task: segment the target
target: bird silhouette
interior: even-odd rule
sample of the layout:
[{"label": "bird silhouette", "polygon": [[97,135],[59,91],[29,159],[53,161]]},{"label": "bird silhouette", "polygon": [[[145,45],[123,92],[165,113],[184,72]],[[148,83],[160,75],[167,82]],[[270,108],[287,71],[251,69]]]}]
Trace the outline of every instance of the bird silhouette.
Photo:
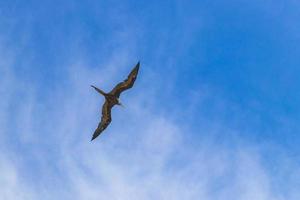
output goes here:
[{"label": "bird silhouette", "polygon": [[124,81],[119,83],[108,93],[106,93],[98,88],[92,85],[90,86],[92,87],[98,92],[105,97],[105,102],[102,107],[102,115],[101,120],[92,137],[91,141],[98,137],[107,127],[111,122],[112,121],[111,114],[111,110],[114,105],[118,105],[122,106],[121,102],[119,100],[120,94],[124,91],[128,89],[132,88],[137,77],[138,72],[139,70],[140,62],[138,62],[134,68],[132,70],[128,76]]}]

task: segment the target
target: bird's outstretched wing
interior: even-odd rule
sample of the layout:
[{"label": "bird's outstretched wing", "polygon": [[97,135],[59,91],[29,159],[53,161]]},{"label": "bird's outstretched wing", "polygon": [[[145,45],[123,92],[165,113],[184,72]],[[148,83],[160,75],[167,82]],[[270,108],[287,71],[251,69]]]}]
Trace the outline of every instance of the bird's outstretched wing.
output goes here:
[{"label": "bird's outstretched wing", "polygon": [[98,125],[97,129],[95,131],[91,140],[93,140],[100,135],[103,130],[105,130],[110,123],[111,121],[111,109],[113,105],[112,105],[106,100],[102,107],[102,114],[101,121]]},{"label": "bird's outstretched wing", "polygon": [[135,81],[139,70],[140,63],[139,61],[130,73],[127,78],[127,79],[120,83],[116,85],[113,89],[109,94],[110,94],[119,98],[120,94],[124,91],[132,87]]}]

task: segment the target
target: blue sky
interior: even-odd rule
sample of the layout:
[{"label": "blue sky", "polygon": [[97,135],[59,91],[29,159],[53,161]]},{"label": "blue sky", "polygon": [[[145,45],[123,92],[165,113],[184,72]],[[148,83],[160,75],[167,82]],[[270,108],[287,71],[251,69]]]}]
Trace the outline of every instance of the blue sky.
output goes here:
[{"label": "blue sky", "polygon": [[[300,3],[292,0],[280,1],[247,1],[243,0],[215,1],[54,1],[4,1],[0,1],[0,151],[0,199],[193,199],[217,200],[222,199],[292,200],[300,198],[299,188],[300,172],[300,138],[299,134],[300,106],[299,79]],[[120,96],[125,108],[113,108],[113,123],[95,142],[90,143],[91,136],[100,118],[100,109],[104,99],[88,86],[94,84],[107,91],[124,78],[138,60],[142,61],[140,73],[134,88]]]}]

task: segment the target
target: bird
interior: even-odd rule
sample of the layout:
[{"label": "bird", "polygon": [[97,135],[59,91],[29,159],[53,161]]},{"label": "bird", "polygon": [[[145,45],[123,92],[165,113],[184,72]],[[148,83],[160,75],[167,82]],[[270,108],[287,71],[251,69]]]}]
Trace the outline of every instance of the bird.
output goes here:
[{"label": "bird", "polygon": [[92,141],[100,135],[108,126],[111,122],[112,121],[111,112],[112,107],[115,105],[123,106],[120,101],[119,98],[121,93],[126,90],[132,88],[137,77],[140,65],[140,62],[138,62],[129,74],[127,78],[123,81],[119,83],[108,93],[105,92],[98,88],[93,85],[90,86],[95,89],[97,92],[105,97],[105,101],[102,107],[102,115],[101,120],[98,125],[98,126],[94,132],[91,141]]}]

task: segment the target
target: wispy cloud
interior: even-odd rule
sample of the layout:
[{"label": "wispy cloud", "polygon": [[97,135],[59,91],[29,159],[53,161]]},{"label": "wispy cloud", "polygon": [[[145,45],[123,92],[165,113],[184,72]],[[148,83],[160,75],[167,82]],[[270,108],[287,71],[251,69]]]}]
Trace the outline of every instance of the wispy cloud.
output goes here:
[{"label": "wispy cloud", "polygon": [[[37,81],[28,81],[30,75],[25,78],[18,71],[18,49],[12,47],[0,36],[0,120],[0,199],[14,200],[19,199],[70,199],[74,200],[123,199],[192,199],[215,200],[223,199],[250,200],[296,200],[300,198],[299,187],[299,165],[288,152],[271,143],[257,144],[246,140],[240,137],[245,130],[233,128],[217,116],[210,122],[204,107],[212,103],[216,105],[209,114],[218,116],[222,114],[225,108],[235,106],[233,101],[221,99],[208,84],[186,92],[191,98],[179,102],[184,103],[179,109],[173,105],[179,101],[171,102],[169,107],[170,111],[166,114],[163,101],[176,91],[178,76],[182,76],[172,69],[177,60],[193,42],[193,37],[202,21],[195,17],[195,21],[185,20],[183,11],[178,8],[182,24],[191,23],[198,26],[184,25],[186,32],[178,32],[170,37],[173,31],[172,27],[164,28],[153,37],[148,35],[148,39],[159,39],[153,45],[151,51],[156,50],[142,65],[139,77],[134,88],[121,96],[126,108],[113,108],[113,123],[96,141],[90,142],[91,136],[100,119],[100,111],[103,99],[89,87],[92,83],[108,91],[117,82],[121,80],[140,55],[151,50],[137,47],[143,45],[144,27],[140,21],[122,18],[111,16],[117,23],[121,28],[113,32],[113,45],[104,42],[103,52],[110,48],[105,58],[95,64],[84,54],[86,50],[84,44],[86,38],[82,36],[81,29],[70,37],[73,43],[65,43],[70,49],[60,69],[61,79],[49,78],[52,86],[45,88]],[[240,120],[242,125],[248,123],[248,117],[240,119],[240,115],[234,120]],[[163,62],[163,76],[157,73]],[[266,159],[266,151],[268,156],[274,152],[280,153]],[[132,21],[130,28],[126,29],[127,21]],[[202,123],[194,127],[191,122]],[[144,20],[150,24],[152,17]],[[179,37],[183,38],[180,42],[174,43]],[[150,64],[157,67],[148,67]]]},{"label": "wispy cloud", "polygon": [[[51,199],[55,198],[66,199],[212,199],[254,199],[263,200],[296,199],[299,194],[293,185],[293,179],[285,184],[290,184],[289,195],[273,189],[272,176],[262,162],[261,151],[260,147],[236,140],[229,143],[232,147],[218,143],[215,139],[196,142],[198,146],[190,146],[186,137],[184,128],[167,117],[151,109],[154,105],[144,106],[145,96],[138,96],[136,100],[130,94],[124,95],[124,99],[129,98],[127,108],[123,110],[118,108],[113,109],[114,121],[108,129],[99,139],[92,143],[89,140],[92,132],[98,122],[102,99],[88,87],[91,81],[99,83],[98,76],[102,72],[89,69],[80,64],[74,66],[66,75],[68,82],[67,86],[57,88],[51,93],[51,98],[42,102],[38,99],[33,91],[29,91],[24,94],[24,106],[16,106],[16,116],[9,116],[6,106],[1,105],[1,117],[9,119],[1,123],[2,137],[6,142],[2,145],[0,179],[1,186],[0,197],[4,199]],[[11,75],[2,80],[3,85],[10,85],[15,79],[12,71]],[[104,75],[114,69],[114,62],[101,69]],[[12,93],[4,96],[4,103],[10,104]],[[17,125],[9,123],[10,119],[17,117]],[[8,139],[12,132],[16,134],[13,141]],[[136,87],[147,87],[146,85],[140,86],[139,80]],[[298,177],[297,169],[291,168],[295,172]],[[15,126],[18,131],[11,131]],[[129,103],[131,99],[135,104]],[[215,131],[207,129],[202,131]]]}]

